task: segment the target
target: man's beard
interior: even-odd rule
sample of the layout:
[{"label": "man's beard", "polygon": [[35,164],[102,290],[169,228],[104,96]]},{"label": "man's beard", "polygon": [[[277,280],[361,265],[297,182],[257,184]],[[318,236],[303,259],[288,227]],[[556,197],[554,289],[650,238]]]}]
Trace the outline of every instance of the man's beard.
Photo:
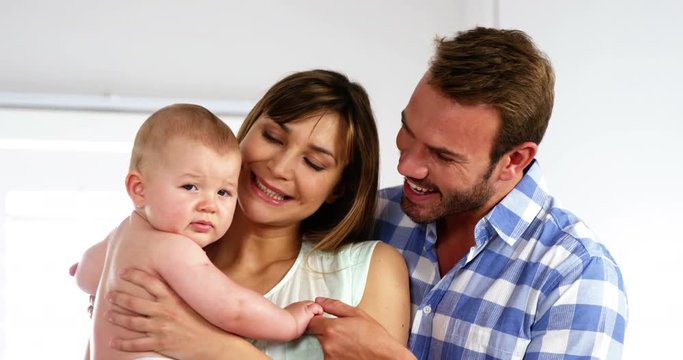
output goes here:
[{"label": "man's beard", "polygon": [[403,194],[401,202],[401,209],[415,222],[421,224],[431,223],[441,219],[449,215],[459,214],[473,211],[483,207],[490,200],[494,193],[492,186],[487,182],[491,174],[487,172],[487,175],[478,183],[469,189],[452,191],[446,194],[441,193],[442,198],[440,202],[430,208],[423,208],[410,202]]}]

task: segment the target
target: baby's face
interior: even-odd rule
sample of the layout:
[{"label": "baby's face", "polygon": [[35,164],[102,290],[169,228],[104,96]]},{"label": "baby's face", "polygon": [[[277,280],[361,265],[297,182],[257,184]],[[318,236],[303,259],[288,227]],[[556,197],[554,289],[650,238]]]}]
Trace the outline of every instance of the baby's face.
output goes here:
[{"label": "baby's face", "polygon": [[149,166],[143,177],[144,195],[145,201],[144,212],[149,222],[158,230],[185,235],[203,247],[221,237],[228,229],[233,217],[237,199],[237,186],[241,160],[238,148],[225,154],[220,154],[198,142],[189,141],[185,139],[171,139],[155,162]]}]

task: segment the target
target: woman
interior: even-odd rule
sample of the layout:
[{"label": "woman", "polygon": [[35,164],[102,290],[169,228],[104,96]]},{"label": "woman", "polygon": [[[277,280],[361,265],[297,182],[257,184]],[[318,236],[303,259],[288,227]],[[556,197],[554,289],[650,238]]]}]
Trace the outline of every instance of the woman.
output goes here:
[{"label": "woman", "polygon": [[[207,248],[207,253],[218,268],[241,285],[261,293],[280,306],[320,296],[338,299],[363,310],[379,322],[389,334],[402,343],[406,344],[409,315],[408,277],[403,258],[390,246],[374,241],[358,242],[367,239],[374,215],[378,177],[378,145],[377,132],[367,95],[361,87],[336,72],[316,70],[293,74],[276,83],[249,113],[238,134],[243,161],[238,188],[239,206],[227,235]],[[120,293],[109,293],[110,300],[137,315],[110,313],[111,322],[141,333],[141,338],[129,340],[116,339],[111,345],[124,351],[154,351],[176,358],[259,358],[267,355],[276,358],[323,358],[322,348],[314,336],[308,335],[287,344],[244,340],[223,332],[203,320],[157,278],[131,269],[121,277],[147,289],[158,300],[150,301]]]}]

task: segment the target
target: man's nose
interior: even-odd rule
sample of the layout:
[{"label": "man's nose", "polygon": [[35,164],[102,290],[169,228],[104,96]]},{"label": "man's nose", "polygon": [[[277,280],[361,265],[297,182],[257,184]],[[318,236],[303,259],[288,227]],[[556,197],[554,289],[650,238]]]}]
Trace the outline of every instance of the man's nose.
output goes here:
[{"label": "man's nose", "polygon": [[420,147],[415,145],[415,146],[406,147],[400,151],[400,156],[397,168],[398,172],[403,176],[418,179],[422,179],[426,178],[429,172],[426,154],[425,155],[426,149]]}]

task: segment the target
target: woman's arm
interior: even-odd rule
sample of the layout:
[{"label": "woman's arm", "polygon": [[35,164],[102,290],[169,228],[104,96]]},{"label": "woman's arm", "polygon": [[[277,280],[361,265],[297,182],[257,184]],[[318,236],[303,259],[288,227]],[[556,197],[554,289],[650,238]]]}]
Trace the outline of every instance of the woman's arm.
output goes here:
[{"label": "woman's arm", "polygon": [[364,293],[358,308],[364,311],[382,325],[393,338],[404,346],[407,344],[410,316],[409,278],[404,259],[396,249],[389,245],[380,242],[376,246],[372,257]]},{"label": "woman's arm", "polygon": [[326,312],[337,316],[337,318],[316,317],[310,321],[309,329],[320,341],[326,360],[337,359],[415,359],[406,347],[410,317],[410,308],[408,274],[403,257],[392,247],[383,243],[379,243],[373,254],[363,297],[358,307],[353,307],[337,300],[322,298],[315,299]]},{"label": "woman's arm", "polygon": [[184,359],[268,359],[268,357],[244,339],[225,332],[209,323],[193,310],[161,280],[154,276],[139,270],[132,269],[122,273],[121,278],[147,290],[157,300],[149,300],[138,298],[122,292],[112,292],[106,295],[111,302],[137,314],[129,315],[112,311],[105,315],[112,323],[143,334],[139,337],[134,339],[116,339],[111,343],[114,348],[124,351],[155,351],[170,357]]}]

